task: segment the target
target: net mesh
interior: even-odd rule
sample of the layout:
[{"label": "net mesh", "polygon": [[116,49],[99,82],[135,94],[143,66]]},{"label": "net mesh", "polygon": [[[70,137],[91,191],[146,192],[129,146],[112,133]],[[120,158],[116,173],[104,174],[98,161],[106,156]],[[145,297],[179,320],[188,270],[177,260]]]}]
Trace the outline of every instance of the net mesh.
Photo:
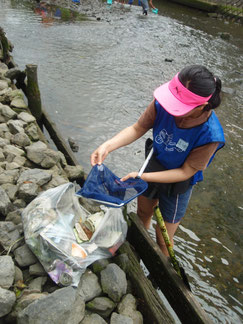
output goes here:
[{"label": "net mesh", "polygon": [[103,164],[99,165],[95,165],[91,170],[83,186],[76,194],[83,197],[92,199],[100,202],[106,205],[117,207],[124,205],[135,198],[142,193],[147,189],[148,185],[145,181],[139,178],[130,178],[123,182]]}]

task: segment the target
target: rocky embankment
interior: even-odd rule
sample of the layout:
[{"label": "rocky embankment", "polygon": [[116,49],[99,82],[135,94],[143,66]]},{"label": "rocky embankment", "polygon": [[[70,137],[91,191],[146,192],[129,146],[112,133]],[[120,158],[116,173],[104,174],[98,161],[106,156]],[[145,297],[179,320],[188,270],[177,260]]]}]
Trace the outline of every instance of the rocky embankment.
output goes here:
[{"label": "rocky embankment", "polygon": [[[17,67],[13,67],[12,59],[1,50],[0,55],[0,324],[10,323],[27,324],[80,324],[105,323],[120,324],[144,323],[142,315],[137,309],[137,301],[131,293],[130,285],[126,277],[125,268],[118,266],[120,258],[126,258],[126,255],[120,255],[115,258],[97,261],[83,274],[77,288],[70,287],[59,287],[51,280],[38,260],[25,243],[21,213],[25,207],[42,192],[46,190],[68,182],[72,182],[84,175],[82,166],[70,166],[62,153],[51,148],[40,129],[33,115],[29,112],[23,92],[15,87],[15,77],[21,73]],[[7,58],[7,63],[3,57]]]}]

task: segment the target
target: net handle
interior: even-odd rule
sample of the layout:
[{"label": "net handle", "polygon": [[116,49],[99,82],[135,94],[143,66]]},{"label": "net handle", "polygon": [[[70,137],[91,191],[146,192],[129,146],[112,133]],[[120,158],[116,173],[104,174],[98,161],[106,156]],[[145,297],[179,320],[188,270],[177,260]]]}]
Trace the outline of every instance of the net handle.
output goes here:
[{"label": "net handle", "polygon": [[152,156],[153,152],[153,147],[152,147],[145,161],[140,170],[138,174],[139,179],[140,178],[144,171],[148,163]]}]

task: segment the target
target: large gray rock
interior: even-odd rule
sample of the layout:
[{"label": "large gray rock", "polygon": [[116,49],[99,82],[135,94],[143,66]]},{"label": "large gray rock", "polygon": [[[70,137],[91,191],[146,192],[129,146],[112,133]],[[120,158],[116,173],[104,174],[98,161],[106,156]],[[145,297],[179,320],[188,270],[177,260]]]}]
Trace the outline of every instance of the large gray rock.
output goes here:
[{"label": "large gray rock", "polygon": [[17,324],[61,324],[63,323],[68,324],[79,324],[84,317],[85,308],[85,304],[81,297],[77,295],[75,289],[71,287],[67,287],[65,288],[59,289],[53,293],[39,299],[33,302],[17,315]]},{"label": "large gray rock", "polygon": [[19,178],[17,182],[20,184],[26,182],[31,182],[36,184],[40,186],[44,185],[52,179],[52,175],[48,172],[44,170],[36,168],[32,169],[30,169],[26,170],[21,173]]},{"label": "large gray rock", "polygon": [[4,256],[0,256],[0,287],[7,289],[10,288],[14,281],[15,273],[15,268],[14,263],[11,256],[6,255]]},{"label": "large gray rock", "polygon": [[122,296],[126,293],[127,289],[127,284],[126,275],[124,271],[117,265],[114,263],[110,263],[105,269],[101,271],[101,283],[102,289],[113,301],[118,302],[119,302]]},{"label": "large gray rock", "polygon": [[11,291],[4,289],[0,287],[0,318],[8,314],[11,310],[15,302],[16,298],[15,293]]},{"label": "large gray rock", "polygon": [[23,245],[19,247],[14,251],[15,259],[20,267],[28,266],[36,263],[37,262],[37,258],[35,256],[31,251],[25,243],[24,245]]},{"label": "large gray rock", "polygon": [[89,301],[92,299],[101,295],[102,291],[101,287],[98,280],[98,277],[93,273],[89,270],[86,270],[86,271],[82,276],[78,286],[78,292],[85,302]]}]

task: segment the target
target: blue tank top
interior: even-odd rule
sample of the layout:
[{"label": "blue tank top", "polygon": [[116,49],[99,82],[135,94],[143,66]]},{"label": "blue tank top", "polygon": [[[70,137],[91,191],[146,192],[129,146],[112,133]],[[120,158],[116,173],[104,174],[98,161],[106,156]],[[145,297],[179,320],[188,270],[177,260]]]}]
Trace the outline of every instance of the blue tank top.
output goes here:
[{"label": "blue tank top", "polygon": [[[155,106],[157,114],[153,129],[153,145],[154,153],[157,159],[165,168],[170,169],[178,168],[182,166],[190,152],[195,148],[207,144],[215,142],[219,143],[217,150],[211,158],[208,164],[209,166],[217,151],[224,146],[225,142],[223,129],[214,111],[212,113],[208,120],[204,123],[195,127],[189,128],[177,128],[175,121],[175,117],[171,115],[155,100]],[[191,185],[203,180],[203,171],[199,171],[192,177]]]}]

